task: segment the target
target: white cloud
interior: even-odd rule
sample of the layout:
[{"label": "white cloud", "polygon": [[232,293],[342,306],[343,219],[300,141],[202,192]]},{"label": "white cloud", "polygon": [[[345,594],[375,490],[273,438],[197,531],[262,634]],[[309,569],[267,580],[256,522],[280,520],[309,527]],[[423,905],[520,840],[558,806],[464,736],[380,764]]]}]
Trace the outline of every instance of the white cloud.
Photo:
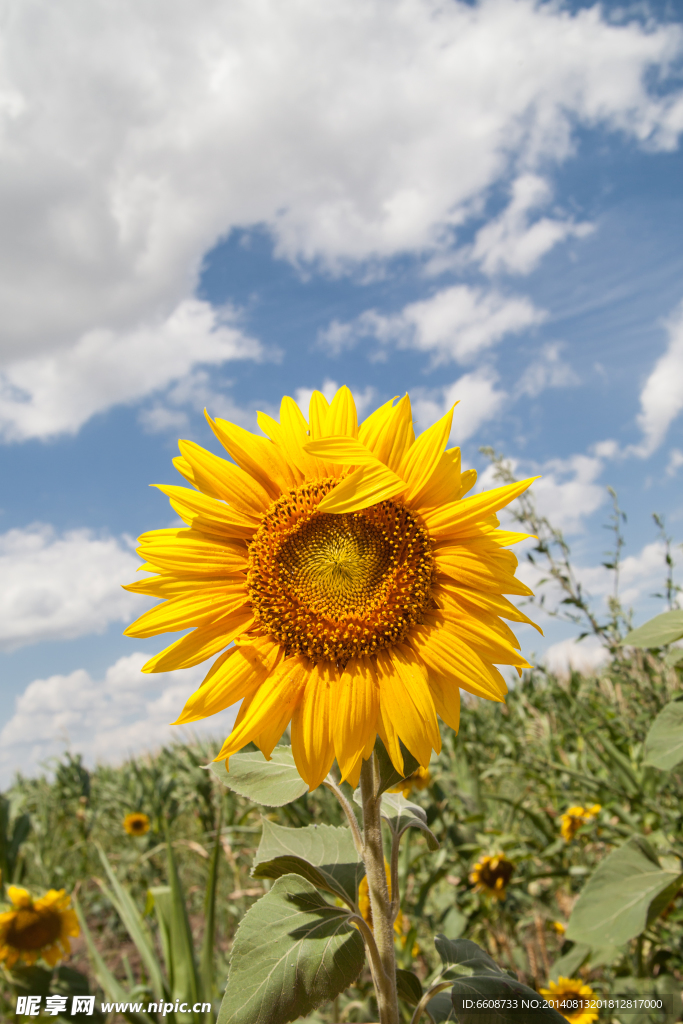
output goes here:
[{"label": "white cloud", "polygon": [[135,401],[185,375],[195,363],[219,364],[231,359],[259,359],[262,354],[261,346],[230,323],[236,315],[228,309],[220,313],[205,302],[186,300],[164,322],[149,324],[119,335],[109,330],[93,330],[83,336],[73,348],[14,362],[0,376],[0,432],[6,440],[22,440],[33,437],[46,438],[62,432],[74,433],[93,415],[118,403]]},{"label": "white cloud", "polygon": [[460,444],[474,435],[484,423],[496,417],[508,398],[505,392],[496,389],[497,375],[490,368],[483,368],[474,372],[465,374],[450,385],[439,389],[415,391],[412,404],[414,419],[420,429],[425,429],[443,415],[455,402],[459,402],[454,412],[452,435],[456,443]]},{"label": "white cloud", "polygon": [[671,424],[683,409],[683,302],[668,323],[669,343],[666,351],[657,361],[640,395],[641,412],[638,417],[638,423],[644,435],[643,444],[630,449],[633,453],[644,457],[653,453],[662,442]]},{"label": "white cloud", "polygon": [[0,649],[12,650],[24,645],[41,641],[69,639],[104,631],[110,622],[131,620],[150,601],[120,589],[122,584],[131,581],[140,563],[132,550],[113,538],[98,538],[89,530],[74,530],[59,536],[51,526],[39,524],[25,529],[13,529],[0,536],[0,577],[3,583],[0,593]]},{"label": "white cloud", "polygon": [[538,175],[527,173],[517,178],[513,183],[510,203],[498,217],[480,229],[469,254],[470,258],[480,263],[483,271],[491,275],[504,271],[520,274],[528,274],[537,266],[543,255],[560,242],[572,237],[581,238],[592,232],[593,226],[588,223],[576,223],[571,219],[561,220],[543,217],[531,224],[529,215],[531,211],[547,203],[551,195],[549,184]]},{"label": "white cloud", "polygon": [[[3,408],[6,437],[45,436],[74,429],[96,410],[166,385],[172,377],[157,358],[136,383],[122,377],[129,340],[153,329],[164,337],[194,291],[203,255],[232,229],[263,226],[273,234],[278,255],[294,261],[320,260],[333,270],[366,260],[448,249],[454,229],[480,208],[493,187],[568,158],[577,124],[617,131],[650,148],[672,149],[683,124],[682,93],[660,87],[683,48],[680,25],[613,24],[598,5],[572,13],[557,5],[525,0],[484,0],[476,5],[452,0],[332,0],[322,5],[304,0],[146,4],[95,0],[86,9],[75,0],[56,6],[46,0],[4,1],[3,63],[0,78],[0,144],[4,167],[0,203],[4,232],[0,247],[1,359],[8,373]],[[544,221],[520,235],[505,227],[485,259],[511,268],[528,267],[561,230]],[[188,339],[180,343],[187,365],[233,357],[224,334],[224,355],[212,331],[197,353]],[[86,395],[75,394],[73,415],[64,399],[74,381],[86,380]]]},{"label": "white cloud", "polygon": [[673,448],[670,453],[666,471],[667,475],[671,477],[675,476],[678,470],[683,464],[683,452],[679,449]]},{"label": "white cloud", "polygon": [[610,654],[597,638],[588,637],[579,642],[573,639],[567,639],[552,645],[544,652],[543,661],[549,671],[561,677],[566,677],[573,671],[588,676],[596,673],[610,661]]},{"label": "white cloud", "polygon": [[576,453],[565,460],[555,459],[544,464],[541,477],[533,486],[539,511],[549,519],[551,523],[569,534],[581,532],[583,528],[583,520],[594,512],[605,502],[607,495],[605,486],[596,482],[602,473],[604,463],[598,458]]},{"label": "white cloud", "polygon": [[186,700],[197,687],[206,671],[206,666],[157,675],[144,675],[139,671],[148,657],[139,652],[120,659],[106,671],[103,679],[95,679],[84,669],[31,682],[16,700],[14,713],[0,733],[0,787],[8,786],[16,770],[33,775],[48,758],[60,755],[67,748],[84,756],[85,763],[91,766],[103,762],[116,762],[177,739],[185,739],[194,734],[228,735],[234,720],[234,709],[184,728],[168,725],[178,717]]},{"label": "white cloud", "polygon": [[431,355],[433,365],[452,360],[466,364],[502,339],[506,334],[519,332],[543,321],[546,313],[536,309],[526,297],[507,297],[496,291],[487,291],[466,285],[456,285],[439,291],[429,298],[408,304],[396,315],[383,315],[374,310],[367,310],[349,325],[334,321],[319,337],[319,343],[333,354],[352,346],[362,337],[374,337],[384,346],[395,344],[402,349],[412,348]]},{"label": "white cloud", "polygon": [[564,346],[560,343],[549,343],[542,348],[538,358],[528,366],[518,383],[516,387],[516,394],[535,397],[548,388],[556,388],[574,386],[580,383],[579,377],[568,363],[564,362],[561,357]]}]

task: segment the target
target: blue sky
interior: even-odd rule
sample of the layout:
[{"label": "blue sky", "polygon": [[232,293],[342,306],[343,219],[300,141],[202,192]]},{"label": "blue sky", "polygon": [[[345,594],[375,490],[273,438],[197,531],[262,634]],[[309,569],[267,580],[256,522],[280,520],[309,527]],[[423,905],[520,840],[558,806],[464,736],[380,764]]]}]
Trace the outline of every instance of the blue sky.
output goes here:
[{"label": "blue sky", "polygon": [[[281,396],[348,383],[364,412],[408,389],[420,429],[458,400],[451,440],[490,483],[478,446],[492,445],[515,461],[519,473],[540,473],[538,504],[566,532],[597,608],[605,599],[606,485],[614,486],[628,515],[624,592],[638,622],[659,609],[649,595],[661,585],[663,555],[650,516],[662,512],[677,541],[683,536],[680,482],[683,475],[683,28],[677,4],[536,4],[525,0],[330,0],[329,4],[203,0],[199,5],[118,5],[65,3],[58,16],[46,0],[5,0],[0,195],[6,232],[0,245],[2,317],[0,355],[0,651],[3,697],[0,713],[0,786],[69,746],[94,764],[160,743],[174,733],[167,727],[202,674],[194,670],[149,679],[138,669],[160,642],[125,639],[121,629],[145,604],[120,589],[139,563],[132,548],[138,533],[175,522],[165,499],[147,484],[175,481],[171,461],[179,435],[213,447],[202,409],[255,428],[255,409],[276,410]],[[571,648],[571,630],[546,621],[546,640],[522,631],[525,652],[559,665],[570,657],[596,662],[598,651]],[[232,717],[223,712],[206,730],[225,733]]]}]

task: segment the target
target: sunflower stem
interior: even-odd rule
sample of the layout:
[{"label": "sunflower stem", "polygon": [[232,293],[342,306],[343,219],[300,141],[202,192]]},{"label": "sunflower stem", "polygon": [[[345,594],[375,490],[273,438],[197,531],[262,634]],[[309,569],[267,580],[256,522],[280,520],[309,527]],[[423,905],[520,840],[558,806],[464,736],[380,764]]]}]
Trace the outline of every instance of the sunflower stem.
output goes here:
[{"label": "sunflower stem", "polygon": [[363,858],[366,870],[372,918],[372,927],[381,962],[382,972],[373,972],[378,1004],[380,1024],[398,1024],[399,1016],[394,948],[393,910],[387,884],[381,822],[379,787],[379,765],[374,751],[371,758],[363,762],[360,778],[360,783],[363,813]]}]

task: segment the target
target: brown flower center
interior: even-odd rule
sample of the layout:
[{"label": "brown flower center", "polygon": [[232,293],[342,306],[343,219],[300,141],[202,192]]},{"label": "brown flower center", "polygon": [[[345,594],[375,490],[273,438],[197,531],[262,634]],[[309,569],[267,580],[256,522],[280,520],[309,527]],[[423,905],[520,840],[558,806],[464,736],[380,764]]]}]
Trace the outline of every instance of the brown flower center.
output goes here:
[{"label": "brown flower center", "polygon": [[433,563],[430,539],[413,514],[397,501],[384,501],[368,509],[350,514],[319,513],[316,506],[338,481],[331,479],[301,486],[278,499],[266,513],[249,549],[248,583],[250,599],[262,626],[285,647],[287,654],[301,653],[315,660],[345,661],[401,642],[431,602]]},{"label": "brown flower center", "polygon": [[61,930],[61,918],[59,912],[51,909],[38,909],[32,907],[18,910],[7,932],[7,944],[15,949],[23,951],[32,951],[42,949],[50,945],[59,937]]}]

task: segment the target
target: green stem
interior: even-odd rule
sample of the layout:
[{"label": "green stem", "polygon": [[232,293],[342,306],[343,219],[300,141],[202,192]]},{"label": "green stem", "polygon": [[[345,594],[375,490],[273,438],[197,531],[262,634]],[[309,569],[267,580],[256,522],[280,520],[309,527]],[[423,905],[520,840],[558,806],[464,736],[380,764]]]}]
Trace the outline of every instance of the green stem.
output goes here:
[{"label": "green stem", "polygon": [[381,962],[381,974],[378,970],[374,978],[378,1003],[380,1024],[399,1024],[399,1015],[394,948],[394,937],[392,903],[389,897],[386,875],[381,823],[380,805],[381,797],[377,796],[379,777],[379,768],[376,756],[373,751],[372,757],[362,764],[360,783],[363,812],[363,858],[367,875],[374,936]]}]

